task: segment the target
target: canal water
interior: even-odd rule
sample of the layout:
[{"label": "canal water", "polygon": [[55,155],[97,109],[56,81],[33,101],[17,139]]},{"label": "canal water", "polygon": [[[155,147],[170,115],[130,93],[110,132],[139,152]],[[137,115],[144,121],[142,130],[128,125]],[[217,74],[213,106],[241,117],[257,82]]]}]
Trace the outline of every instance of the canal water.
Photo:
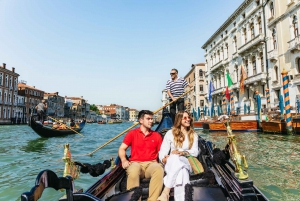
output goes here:
[{"label": "canal water", "polygon": [[[40,171],[46,169],[50,169],[57,173],[58,176],[62,176],[64,167],[63,156],[63,145],[70,142],[72,155],[75,161],[94,164],[116,156],[118,147],[122,141],[123,137],[116,140],[96,153],[91,157],[84,155],[90,152],[124,130],[132,125],[132,123],[123,123],[121,124],[87,124],[82,133],[84,137],[77,135],[70,135],[65,137],[51,138],[41,138],[28,126],[24,125],[16,126],[0,126],[0,201],[15,201],[20,200],[20,196],[22,192],[28,191],[34,186],[35,178]],[[236,133],[239,151],[246,155],[249,166],[248,172],[254,183],[270,200],[278,201],[288,200],[286,201],[300,200],[300,136],[269,135],[253,133]],[[224,148],[226,144],[226,133],[204,133],[201,131],[196,131],[200,136],[215,143],[217,147]],[[80,188],[87,189],[89,186],[100,178],[94,178],[87,174],[81,174],[80,178],[75,181],[76,189]],[[51,189],[46,189],[40,200],[58,200],[65,193]]]}]

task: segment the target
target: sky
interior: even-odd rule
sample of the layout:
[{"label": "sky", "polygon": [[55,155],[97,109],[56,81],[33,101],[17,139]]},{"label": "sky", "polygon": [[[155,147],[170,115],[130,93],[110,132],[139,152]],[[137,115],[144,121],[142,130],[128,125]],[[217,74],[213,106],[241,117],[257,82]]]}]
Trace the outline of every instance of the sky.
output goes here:
[{"label": "sky", "polygon": [[92,104],[108,105],[112,103],[140,110],[144,109],[155,110],[161,107],[162,91],[170,77],[169,73],[172,68],[178,69],[180,77],[184,77],[190,69],[192,64],[204,62],[204,51],[201,47],[217,30],[238,7],[244,0],[118,0],[0,0],[0,65],[5,62],[8,69],[15,67],[20,79],[26,81],[28,85],[33,86],[46,92],[58,92],[62,96],[82,97]]}]

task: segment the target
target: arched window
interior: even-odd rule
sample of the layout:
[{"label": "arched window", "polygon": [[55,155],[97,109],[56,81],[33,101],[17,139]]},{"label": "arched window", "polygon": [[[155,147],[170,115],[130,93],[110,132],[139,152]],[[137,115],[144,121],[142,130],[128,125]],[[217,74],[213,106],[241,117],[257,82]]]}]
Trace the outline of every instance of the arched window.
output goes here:
[{"label": "arched window", "polygon": [[244,39],[244,43],[247,43],[247,32],[246,28],[243,29]]},{"label": "arched window", "polygon": [[12,76],[10,76],[9,83],[9,87],[12,87]]},{"label": "arched window", "polygon": [[297,70],[299,74],[300,72],[300,58],[297,58]]},{"label": "arched window", "polygon": [[220,60],[220,51],[218,49],[217,54],[217,62],[221,61]]},{"label": "arched window", "polygon": [[292,20],[294,32],[294,37],[297,37],[298,35],[298,22],[296,14],[293,18],[293,22]]},{"label": "arched window", "polygon": [[5,78],[5,86],[8,87],[8,75],[6,75]]},{"label": "arched window", "polygon": [[272,1],[270,4],[270,12],[271,16],[274,16],[274,3]]},{"label": "arched window", "polygon": [[199,77],[203,77],[203,70],[201,68],[199,71]]},{"label": "arched window", "polygon": [[262,22],[260,17],[259,16],[258,20],[259,34],[262,34]]},{"label": "arched window", "polygon": [[3,79],[3,73],[0,73],[0,85],[2,85]]},{"label": "arched window", "polygon": [[237,50],[237,39],[235,35],[233,39],[234,45],[234,52],[238,51]]},{"label": "arched window", "polygon": [[256,75],[257,74],[256,65],[256,57],[253,57],[252,59],[253,71],[253,75]]},{"label": "arched window", "polygon": [[254,24],[253,23],[251,24],[250,25],[251,38],[252,40],[255,36]]},{"label": "arched window", "polygon": [[277,49],[277,45],[276,34],[276,29],[273,29],[272,33],[273,45],[273,49]]},{"label": "arched window", "polygon": [[226,58],[228,58],[228,44],[226,42],[225,46],[226,52]]},{"label": "arched window", "polygon": [[261,51],[260,55],[261,67],[261,72],[264,72],[264,61],[263,54]]},{"label": "arched window", "polygon": [[275,80],[279,80],[278,73],[278,67],[276,65],[274,68],[275,78]]}]

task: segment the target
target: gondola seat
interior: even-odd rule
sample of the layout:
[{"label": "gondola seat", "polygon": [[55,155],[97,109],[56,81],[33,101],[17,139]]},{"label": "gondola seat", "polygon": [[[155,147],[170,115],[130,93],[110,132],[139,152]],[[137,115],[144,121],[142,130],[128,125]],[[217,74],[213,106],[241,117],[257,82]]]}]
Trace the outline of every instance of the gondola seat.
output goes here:
[{"label": "gondola seat", "polygon": [[69,176],[65,177],[58,177],[53,171],[49,170],[42,170],[38,175],[35,182],[35,186],[32,188],[30,192],[26,192],[21,195],[21,201],[36,201],[41,197],[43,192],[45,188],[52,188],[56,190],[62,189],[66,189],[66,198],[61,200],[70,201],[100,201],[100,200],[92,195],[88,194],[80,193],[74,193],[73,195],[73,181],[72,177]]}]

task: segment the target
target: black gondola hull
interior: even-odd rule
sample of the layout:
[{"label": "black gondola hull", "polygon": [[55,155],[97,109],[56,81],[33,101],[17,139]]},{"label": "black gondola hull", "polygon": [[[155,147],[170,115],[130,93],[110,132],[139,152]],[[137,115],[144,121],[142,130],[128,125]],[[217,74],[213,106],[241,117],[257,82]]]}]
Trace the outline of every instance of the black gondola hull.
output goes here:
[{"label": "black gondola hull", "polygon": [[84,127],[86,122],[85,121],[79,124],[79,128],[75,128],[72,130],[58,130],[50,128],[51,127],[43,126],[42,124],[38,123],[34,120],[34,117],[31,117],[29,126],[39,135],[42,137],[48,138],[51,137],[58,137],[73,134],[75,134],[81,131]]}]

